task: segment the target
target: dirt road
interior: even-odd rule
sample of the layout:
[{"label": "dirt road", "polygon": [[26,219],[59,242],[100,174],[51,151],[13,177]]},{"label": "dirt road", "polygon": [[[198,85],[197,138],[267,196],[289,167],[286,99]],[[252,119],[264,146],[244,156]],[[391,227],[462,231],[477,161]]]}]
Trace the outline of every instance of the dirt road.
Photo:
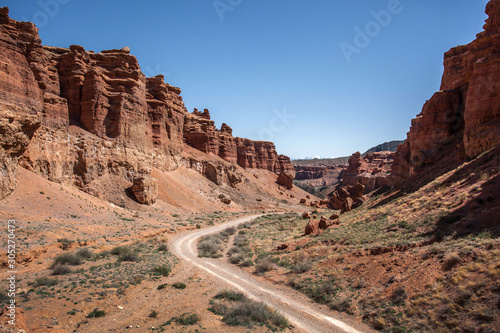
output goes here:
[{"label": "dirt road", "polygon": [[228,222],[223,224],[182,235],[172,240],[170,248],[173,253],[190,265],[197,267],[225,282],[229,287],[242,291],[250,298],[263,302],[279,311],[286,316],[298,332],[324,333],[335,332],[347,332],[351,333],[374,332],[371,329],[346,317],[333,317],[328,309],[312,302],[304,295],[288,287],[271,283],[257,278],[233,265],[221,260],[204,258],[198,258],[197,253],[197,240],[203,236],[221,231],[230,226],[236,226],[242,223],[250,221],[261,215],[253,215]]}]

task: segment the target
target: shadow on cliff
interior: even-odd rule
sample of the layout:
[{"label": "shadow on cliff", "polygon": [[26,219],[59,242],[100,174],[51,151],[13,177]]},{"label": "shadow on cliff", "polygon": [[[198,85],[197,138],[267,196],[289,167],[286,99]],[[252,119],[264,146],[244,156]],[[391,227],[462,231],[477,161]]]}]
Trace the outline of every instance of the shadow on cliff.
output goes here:
[{"label": "shadow on cliff", "polygon": [[434,230],[428,235],[440,238],[450,236],[457,238],[461,238],[470,235],[477,235],[487,231],[493,239],[500,236],[500,174],[484,184],[483,189],[480,194],[472,199],[464,205],[447,215],[440,218],[437,222]]},{"label": "shadow on cliff", "polygon": [[400,185],[393,189],[381,188],[374,192],[375,195],[384,193],[388,196],[370,208],[375,208],[383,206],[388,203],[401,197],[417,191],[423,187],[434,181],[441,176],[456,169],[456,171],[442,183],[442,186],[448,186],[462,180],[467,179],[462,185],[470,185],[479,181],[481,169],[490,169],[496,167],[490,162],[500,155],[500,146],[481,155],[473,160],[463,167],[460,167],[467,162],[460,158],[458,153],[451,148],[447,154],[443,148],[443,155],[436,163],[425,166],[419,174],[407,180]]},{"label": "shadow on cliff", "polygon": [[[465,193],[471,197],[467,202],[448,214],[439,218],[434,229],[428,236],[440,237],[451,236],[455,238],[465,237],[469,235],[476,235],[485,232],[489,232],[492,237],[500,237],[500,147],[496,148],[482,155],[458,170],[448,177],[441,185],[445,187],[460,182],[460,188],[466,189],[473,187],[472,193]],[[478,186],[474,189],[475,183]]]}]

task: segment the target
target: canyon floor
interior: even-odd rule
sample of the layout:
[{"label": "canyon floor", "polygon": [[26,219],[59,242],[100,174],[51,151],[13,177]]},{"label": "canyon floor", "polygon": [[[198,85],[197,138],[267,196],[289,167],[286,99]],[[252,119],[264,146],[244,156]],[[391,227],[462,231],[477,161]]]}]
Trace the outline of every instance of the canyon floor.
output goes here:
[{"label": "canyon floor", "polygon": [[[1,219],[17,219],[18,305],[22,308],[29,332],[94,332],[98,330],[117,332],[171,331],[176,332],[265,332],[278,328],[271,326],[229,326],[214,308],[218,292],[226,289],[239,290],[243,286],[237,283],[243,277],[255,280],[256,285],[243,287],[249,297],[265,301],[290,318],[285,332],[317,331],[324,324],[311,313],[341,320],[361,332],[370,331],[369,327],[387,332],[477,332],[494,332],[500,326],[500,261],[498,185],[500,158],[497,151],[491,151],[463,164],[431,181],[401,190],[370,194],[370,200],[359,208],[341,215],[339,224],[316,235],[304,236],[304,228],[308,221],[300,216],[306,211],[313,215],[329,217],[334,211],[280,202],[265,205],[259,200],[255,209],[233,209],[202,212],[198,202],[191,201],[193,213],[167,211],[161,203],[151,208],[124,208],[75,189],[51,182],[20,168],[18,189],[0,203]],[[187,258],[178,241],[190,235],[213,233],[243,223],[223,245],[220,259]],[[237,279],[220,272],[222,280],[193,262],[200,260],[213,270],[227,267]],[[272,295],[273,290],[312,311],[307,315]],[[247,223],[238,219],[260,214]],[[68,268],[70,273],[56,266],[56,261]],[[193,238],[190,244],[192,250],[197,241]],[[297,192],[296,203],[304,193]],[[244,265],[245,259],[250,259],[252,264]],[[260,180],[267,173],[261,171]]]}]

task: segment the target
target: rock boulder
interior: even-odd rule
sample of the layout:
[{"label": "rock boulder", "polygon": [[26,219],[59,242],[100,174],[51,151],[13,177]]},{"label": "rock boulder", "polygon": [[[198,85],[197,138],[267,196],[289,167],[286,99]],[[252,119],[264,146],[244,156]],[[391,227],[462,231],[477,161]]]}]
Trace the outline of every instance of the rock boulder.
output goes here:
[{"label": "rock boulder", "polygon": [[133,183],[132,190],[138,202],[144,204],[148,205],[152,205],[156,203],[158,194],[158,180],[151,176],[146,175],[142,176],[134,177]]}]

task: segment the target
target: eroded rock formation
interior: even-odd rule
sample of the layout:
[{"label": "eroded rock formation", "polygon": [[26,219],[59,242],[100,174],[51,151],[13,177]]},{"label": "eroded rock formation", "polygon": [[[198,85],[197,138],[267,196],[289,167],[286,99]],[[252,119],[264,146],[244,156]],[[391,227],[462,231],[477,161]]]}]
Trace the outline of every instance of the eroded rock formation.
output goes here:
[{"label": "eroded rock formation", "polygon": [[295,170],[291,162],[289,157],[277,154],[275,146],[272,142],[262,141],[255,141],[237,137],[233,137],[231,128],[226,124],[222,124],[221,129],[217,129],[213,120],[211,120],[209,111],[206,108],[202,113],[196,109],[191,113],[186,114],[184,125],[184,139],[187,144],[203,152],[216,155],[229,162],[236,163],[244,168],[255,168],[268,170],[278,174],[285,173],[295,178]]},{"label": "eroded rock formation", "polygon": [[[180,96],[181,90],[166,83],[162,75],[146,78],[128,47],[96,53],[75,45],[65,48],[42,46],[35,24],[10,20],[7,7],[0,9],[0,163],[2,170],[0,177],[0,199],[9,194],[15,187],[16,165],[20,163],[25,167],[53,181],[73,184],[85,189],[87,185],[108,174],[117,175],[131,182],[136,175],[149,175],[153,167],[166,171],[177,169],[183,160],[184,139],[189,144],[207,153],[214,153],[226,161],[248,168],[261,168],[278,173],[283,172],[294,175],[294,170],[288,157],[277,154],[273,143],[234,138],[230,127],[225,124],[217,131],[208,113],[188,113]],[[217,166],[203,165],[203,173],[217,184],[226,182],[221,178],[228,177],[232,187],[242,180],[230,172],[220,171]]]},{"label": "eroded rock formation", "polygon": [[342,185],[351,185],[353,186],[357,183],[364,185],[367,192],[369,192],[375,189],[383,186],[390,185],[390,175],[394,152],[378,152],[361,155],[360,152],[355,152],[349,159],[347,170],[344,171],[342,181]]},{"label": "eroded rock formation", "polygon": [[500,0],[491,0],[486,7],[486,12],[489,16],[484,27],[484,31],[478,34],[476,40],[466,45],[453,48],[444,55],[444,71],[440,91],[435,94],[424,106],[421,113],[413,120],[405,143],[399,146],[395,156],[392,171],[394,180],[398,182],[422,172],[428,165],[433,164],[447,152],[452,152],[461,159],[474,157],[500,144]]},{"label": "eroded rock formation", "polygon": [[35,26],[31,23],[14,21],[8,18],[8,8],[0,8],[0,24],[3,28],[0,32],[0,155],[0,199],[10,194],[17,186],[16,176],[18,160],[27,148],[35,132],[39,128],[41,115],[43,108],[43,96],[39,88],[34,74],[30,69],[28,58],[39,41]]},{"label": "eroded rock formation", "polygon": [[359,183],[354,184],[356,185],[350,186],[352,185],[343,186],[338,189],[331,194],[331,197],[328,203],[329,207],[336,210],[341,210],[341,213],[347,212],[360,206],[366,201],[366,197],[363,194],[365,190],[365,186]]}]

